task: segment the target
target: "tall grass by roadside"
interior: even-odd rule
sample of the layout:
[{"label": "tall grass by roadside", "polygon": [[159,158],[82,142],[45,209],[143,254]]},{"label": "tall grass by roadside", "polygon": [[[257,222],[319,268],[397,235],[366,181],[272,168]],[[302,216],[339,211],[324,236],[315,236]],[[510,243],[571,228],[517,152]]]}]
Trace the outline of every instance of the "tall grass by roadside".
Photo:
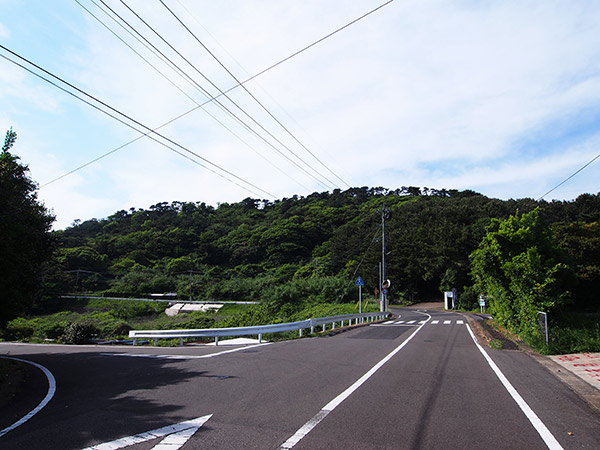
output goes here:
[{"label": "tall grass by roadside", "polygon": [[554,320],[550,320],[547,346],[544,335],[540,335],[532,337],[525,337],[526,342],[539,352],[545,354],[562,354],[596,352],[600,352],[600,313],[590,313],[573,312],[564,314]]},{"label": "tall grass by roadside", "polygon": [[[68,299],[63,306],[64,310],[33,316],[17,318],[9,322],[1,334],[3,339],[13,341],[36,342],[59,342],[77,344],[88,342],[91,337],[101,339],[122,339],[127,337],[131,329],[187,329],[218,328],[263,325],[304,320],[313,317],[321,317],[357,313],[356,304],[303,302],[296,304],[294,308],[275,308],[273,304],[246,305],[242,304],[226,304],[218,311],[181,313],[175,316],[168,316],[163,313],[168,303],[101,299]],[[377,304],[372,304],[362,311],[377,311]],[[60,309],[53,306],[53,310]]]}]

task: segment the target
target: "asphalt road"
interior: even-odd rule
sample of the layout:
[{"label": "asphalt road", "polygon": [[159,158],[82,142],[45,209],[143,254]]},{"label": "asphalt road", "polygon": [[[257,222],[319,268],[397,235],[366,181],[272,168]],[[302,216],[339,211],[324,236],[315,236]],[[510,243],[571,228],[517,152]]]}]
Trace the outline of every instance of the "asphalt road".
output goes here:
[{"label": "asphalt road", "polygon": [[[473,341],[463,317],[453,313],[394,310],[402,316],[392,323],[364,326],[331,336],[246,347],[127,348],[0,344],[0,353],[39,363],[50,370],[56,379],[56,394],[44,409],[20,426],[0,438],[0,449],[82,449],[205,416],[205,423],[182,438],[182,449],[276,449],[283,448],[311,449],[487,449],[600,448],[600,417],[567,387],[524,352],[485,350],[538,420],[531,421],[508,392]],[[0,427],[6,427],[23,405],[13,405],[0,416]],[[160,448],[161,436],[125,448],[139,450]],[[32,373],[29,378],[33,384],[30,392],[39,392],[44,380]],[[556,447],[544,440],[539,423],[556,441]]]}]

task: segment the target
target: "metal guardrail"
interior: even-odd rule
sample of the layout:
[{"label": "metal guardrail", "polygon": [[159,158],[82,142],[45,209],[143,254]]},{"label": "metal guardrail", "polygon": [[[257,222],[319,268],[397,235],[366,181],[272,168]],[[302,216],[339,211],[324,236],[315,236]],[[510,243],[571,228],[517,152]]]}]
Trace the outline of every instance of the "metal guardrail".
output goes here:
[{"label": "metal guardrail", "polygon": [[179,338],[182,346],[184,338],[199,337],[214,337],[217,346],[220,337],[258,335],[259,343],[262,343],[262,338],[263,334],[275,333],[279,332],[299,330],[300,337],[303,335],[303,330],[310,328],[312,334],[317,326],[321,326],[324,333],[328,324],[332,324],[332,329],[335,329],[338,322],[342,328],[347,320],[349,326],[354,320],[355,324],[384,319],[388,316],[389,312],[376,312],[372,313],[352,314],[304,320],[304,321],[248,327],[195,329],[163,330],[131,330],[128,337],[133,338],[133,345],[137,345],[137,338],[153,338],[156,346],[158,339],[168,339]]}]

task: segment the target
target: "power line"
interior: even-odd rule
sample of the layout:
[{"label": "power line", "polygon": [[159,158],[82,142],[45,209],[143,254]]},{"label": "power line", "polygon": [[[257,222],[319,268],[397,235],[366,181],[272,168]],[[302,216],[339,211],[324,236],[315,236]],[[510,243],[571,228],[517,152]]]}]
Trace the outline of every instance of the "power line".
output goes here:
[{"label": "power line", "polygon": [[564,184],[575,176],[582,171],[600,157],[600,153],[591,160],[579,169],[564,180],[554,187],[548,191],[536,200],[538,202],[544,198],[544,197],[558,188]]},{"label": "power line", "polygon": [[[133,14],[149,29],[183,60],[191,67],[220,93],[226,98],[247,117],[272,138],[276,142],[314,171],[311,165],[307,163],[291,149],[269,131],[237,103],[233,100],[201,71],[183,55],[168,41],[149,24],[138,14],[133,9],[127,5],[124,0],[120,0],[123,5]],[[291,162],[299,169],[304,172],[312,178],[319,184],[327,189],[332,188],[291,159],[286,157]],[[283,155],[283,153],[281,152],[265,139],[261,137],[262,140]]]},{"label": "power line", "polygon": [[[269,66],[226,90],[221,94],[209,98],[207,102],[195,107],[180,115],[163,125],[161,127],[196,110],[207,103],[214,101],[218,98],[255,79],[306,51],[320,43],[342,31],[352,25],[365,18],[393,2],[395,0],[389,0],[359,17],[344,25],[288,56]],[[59,179],[71,174],[113,153],[117,150],[134,142],[134,140],[117,149],[112,150],[104,154],[92,161],[83,165],[76,169],[58,178]],[[51,183],[46,183],[47,185]]]},{"label": "power line", "polygon": [[[181,25],[210,55],[244,90],[277,124],[314,158],[326,169],[348,187],[351,187],[327,166],[312,152],[278,119],[273,114],[255,95],[251,93],[249,89],[241,83],[241,82],[219,59],[192,31],[164,2],[163,0],[159,0],[160,2],[167,10]],[[332,183],[329,179],[321,174],[313,168],[313,170],[324,178],[329,182]]]},{"label": "power line", "polygon": [[192,151],[172,140],[164,136],[98,99],[30,61],[0,44],[0,48],[55,79],[74,90],[82,94],[146,130],[146,134],[141,130],[99,107],[93,104],[42,76],[4,55],[0,55],[4,59],[22,68],[32,74],[89,105],[112,118],[142,134],[149,137],[158,143],[186,158],[217,175],[239,186],[255,195],[256,193],[193,159],[152,136],[153,134],[170,143],[210,165],[247,185],[268,195],[273,198],[277,198],[274,195],[249,182]]},{"label": "power line", "polygon": [[[305,189],[303,185],[295,179],[286,171],[278,167],[250,144],[204,107],[211,102],[214,97],[206,94],[208,100],[200,104],[173,81],[130,45],[105,23],[77,0],[74,1],[112,34],[177,89],[181,92],[220,125],[249,148],[266,162],[287,177]],[[75,169],[42,185],[41,188],[52,183],[113,153],[142,138],[143,136],[140,137],[126,143]],[[89,0],[108,17],[160,59],[161,55],[157,52],[153,50],[142,40],[130,31],[93,0]],[[158,130],[195,110],[195,108],[173,119],[154,129]],[[181,74],[175,71],[178,75],[182,76]],[[169,66],[173,71],[173,67]]]},{"label": "power line", "polygon": [[107,5],[104,0],[99,1],[142,39],[146,42],[203,93],[208,99],[212,99],[215,103],[249,131],[298,168],[314,179],[318,183],[327,188],[324,184],[278,149],[276,147],[257,132],[249,125],[241,119],[218,100],[219,97],[224,96],[251,119],[258,124],[255,120],[227,96],[227,92],[223,92],[181,54],[126,4],[122,2],[132,13],[174,51],[206,80],[214,86],[220,93],[220,95],[213,96],[174,62],[161,51],[120,15]]}]

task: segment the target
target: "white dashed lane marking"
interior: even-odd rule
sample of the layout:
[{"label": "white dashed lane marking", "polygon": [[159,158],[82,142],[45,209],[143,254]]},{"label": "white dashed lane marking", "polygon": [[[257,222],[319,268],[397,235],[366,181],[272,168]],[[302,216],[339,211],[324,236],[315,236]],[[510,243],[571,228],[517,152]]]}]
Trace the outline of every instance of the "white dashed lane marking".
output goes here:
[{"label": "white dashed lane marking", "polygon": [[[398,320],[394,321],[393,320],[378,324],[374,324],[370,326],[410,326],[423,325],[427,321],[420,321],[412,320],[408,321],[402,320]],[[431,320],[427,325],[439,325],[441,321],[443,325],[464,325],[466,321],[459,319],[454,320]]]}]

